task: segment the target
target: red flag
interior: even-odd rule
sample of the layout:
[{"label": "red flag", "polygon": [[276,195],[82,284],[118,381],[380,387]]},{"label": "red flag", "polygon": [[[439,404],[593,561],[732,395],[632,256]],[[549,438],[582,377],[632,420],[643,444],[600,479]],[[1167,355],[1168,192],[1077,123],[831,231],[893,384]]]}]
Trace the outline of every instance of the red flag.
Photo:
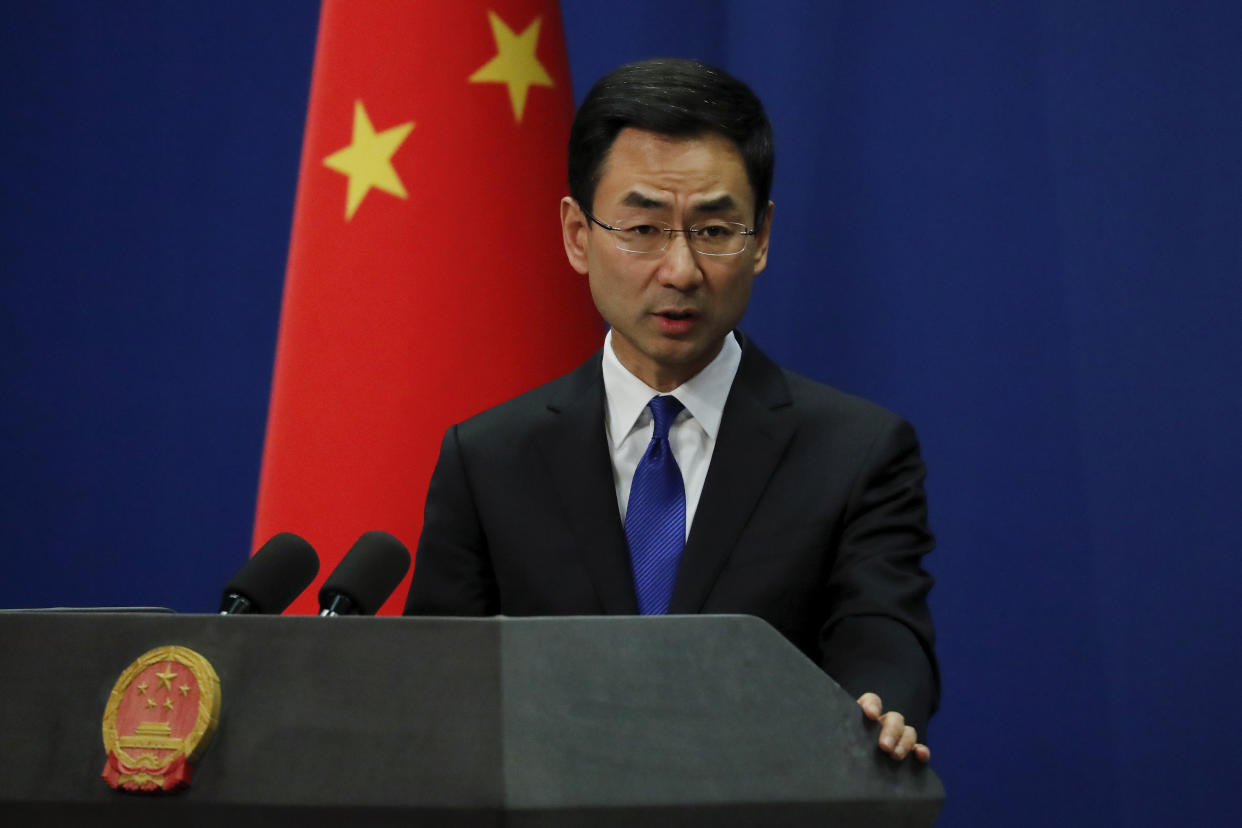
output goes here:
[{"label": "red flag", "polygon": [[[449,425],[570,369],[599,346],[603,330],[584,281],[566,262],[560,239],[558,201],[566,192],[565,154],[572,111],[571,83],[556,0],[497,0],[485,3],[325,0],[322,9],[286,281],[254,536],[255,547],[280,530],[302,534],[321,554],[321,582],[364,530],[387,530],[415,549],[425,495],[443,432]],[[318,581],[289,610],[315,612]],[[384,612],[399,611],[406,591],[402,586],[385,605]]]}]

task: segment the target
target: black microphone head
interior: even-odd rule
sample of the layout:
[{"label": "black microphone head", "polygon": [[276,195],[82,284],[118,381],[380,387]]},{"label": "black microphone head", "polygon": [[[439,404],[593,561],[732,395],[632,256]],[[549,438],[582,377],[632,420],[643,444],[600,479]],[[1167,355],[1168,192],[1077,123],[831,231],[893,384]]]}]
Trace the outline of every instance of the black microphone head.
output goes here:
[{"label": "black microphone head", "polygon": [[[235,612],[279,614],[314,580],[319,568],[319,559],[312,546],[299,536],[288,532],[276,534],[264,544],[233,577],[225,587],[223,612]],[[245,601],[238,602],[239,597]]]},{"label": "black microphone head", "polygon": [[343,597],[352,605],[351,612],[373,616],[396,588],[408,570],[411,560],[407,548],[392,535],[381,531],[371,531],[363,534],[355,543],[324,584],[319,593],[320,606],[326,610],[332,607],[334,599]]}]

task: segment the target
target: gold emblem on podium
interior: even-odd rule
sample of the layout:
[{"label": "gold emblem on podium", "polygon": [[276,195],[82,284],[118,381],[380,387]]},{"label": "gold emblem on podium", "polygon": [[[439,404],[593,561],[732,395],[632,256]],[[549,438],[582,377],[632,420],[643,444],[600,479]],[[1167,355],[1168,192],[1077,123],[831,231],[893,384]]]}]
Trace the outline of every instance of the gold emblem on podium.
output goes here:
[{"label": "gold emblem on podium", "polygon": [[189,785],[193,764],[206,751],[219,719],[221,696],[218,676],[209,662],[197,652],[181,646],[165,646],[148,651],[129,665],[114,685],[106,706],[102,723],[103,739],[108,758],[102,776],[114,789],[140,792],[171,791]]}]

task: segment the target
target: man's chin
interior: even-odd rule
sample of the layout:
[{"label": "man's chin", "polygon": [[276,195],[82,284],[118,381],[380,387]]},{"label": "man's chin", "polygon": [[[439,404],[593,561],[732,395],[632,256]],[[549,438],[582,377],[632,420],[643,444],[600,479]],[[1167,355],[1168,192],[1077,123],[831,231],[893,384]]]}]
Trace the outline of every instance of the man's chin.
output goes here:
[{"label": "man's chin", "polygon": [[652,350],[652,355],[656,362],[667,368],[691,371],[690,376],[710,363],[719,351],[721,343],[707,344],[697,338],[678,339],[665,337],[658,347]]}]

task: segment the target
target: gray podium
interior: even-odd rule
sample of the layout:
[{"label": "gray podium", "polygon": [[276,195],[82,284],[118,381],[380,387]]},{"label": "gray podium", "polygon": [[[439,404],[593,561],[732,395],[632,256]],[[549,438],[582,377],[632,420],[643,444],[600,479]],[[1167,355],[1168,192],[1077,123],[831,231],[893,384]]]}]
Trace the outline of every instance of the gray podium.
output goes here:
[{"label": "gray podium", "polygon": [[[241,617],[31,612],[0,615],[0,823],[29,825],[308,826],[737,826],[927,826],[933,824],[945,794],[934,772],[912,760],[897,764],[875,749],[876,732],[850,697],[764,622],[740,616],[508,619]],[[155,796],[116,793],[99,777],[105,761],[100,722],[113,684],[130,663],[151,648],[176,644],[198,651],[213,664],[223,688],[220,725],[187,790]]]}]

